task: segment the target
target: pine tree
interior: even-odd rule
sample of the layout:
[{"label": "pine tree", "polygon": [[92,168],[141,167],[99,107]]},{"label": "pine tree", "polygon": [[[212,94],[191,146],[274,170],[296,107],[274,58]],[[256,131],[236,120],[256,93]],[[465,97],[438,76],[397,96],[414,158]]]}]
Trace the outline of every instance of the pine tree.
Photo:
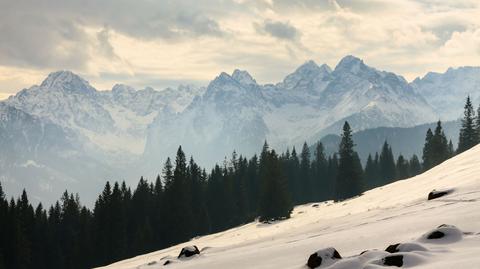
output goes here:
[{"label": "pine tree", "polygon": [[450,158],[454,156],[455,154],[455,152],[453,144],[451,139],[450,138],[448,145],[448,158]]},{"label": "pine tree", "polygon": [[[194,225],[192,228],[194,235],[202,235],[208,233],[210,229],[210,221],[208,215],[207,204],[206,206],[205,190],[206,178],[202,177],[202,172],[200,168],[191,157],[189,163],[187,170],[188,172],[188,181],[191,186],[192,212],[192,216],[196,222],[191,224]],[[239,186],[239,192],[243,191],[240,189],[244,186]],[[246,199],[245,197],[241,197],[242,201]]]},{"label": "pine tree", "polygon": [[325,155],[324,151],[324,147],[322,143],[318,142],[315,149],[315,157],[314,161],[312,165],[312,190],[313,196],[311,197],[315,200],[320,201],[328,200],[329,196],[328,190],[329,190],[327,177],[328,171],[328,161]]},{"label": "pine tree", "polygon": [[464,117],[462,120],[462,124],[459,135],[459,140],[458,144],[457,153],[461,153],[471,148],[477,144],[479,139],[478,140],[478,135],[477,131],[475,127],[475,113],[469,96],[468,95],[464,109]]},{"label": "pine tree", "polygon": [[400,154],[397,159],[396,168],[396,173],[397,179],[405,179],[410,177],[410,173],[409,162]]},{"label": "pine tree", "polygon": [[312,188],[311,183],[311,176],[310,174],[311,168],[310,151],[306,142],[303,144],[302,151],[300,157],[300,186],[301,192],[300,203],[304,203],[312,201],[311,196],[311,192]]},{"label": "pine tree", "polygon": [[417,175],[421,173],[422,169],[420,162],[417,156],[414,154],[409,161],[409,175],[412,177]]},{"label": "pine tree", "polygon": [[422,155],[423,163],[423,169],[424,171],[428,170],[433,167],[432,157],[433,153],[433,145],[432,147],[433,139],[433,134],[430,128],[427,131],[426,135],[425,142],[423,149],[423,157]]},{"label": "pine tree", "polygon": [[330,156],[328,160],[327,174],[326,179],[327,179],[326,188],[326,192],[328,195],[327,199],[329,200],[331,199],[335,199],[336,189],[336,185],[338,173],[339,163],[338,159],[337,154],[333,154],[333,156]]},{"label": "pine tree", "polygon": [[302,200],[302,194],[301,190],[302,190],[301,182],[300,161],[297,155],[295,147],[293,147],[292,151],[288,160],[287,170],[286,174],[287,173],[289,189],[292,195],[292,200],[294,204],[300,204]]},{"label": "pine tree", "polygon": [[366,188],[369,189],[373,188],[375,186],[376,176],[376,167],[373,159],[371,155],[372,154],[369,154],[366,161],[364,177]]},{"label": "pine tree", "polygon": [[336,194],[335,200],[343,200],[352,197],[361,193],[362,185],[361,183],[362,175],[358,168],[360,165],[360,170],[362,166],[356,162],[358,162],[358,156],[354,150],[355,143],[354,145],[352,138],[352,131],[347,121],[343,127],[343,132],[341,141],[339,147],[339,162],[337,179],[336,184]]},{"label": "pine tree", "polygon": [[268,150],[268,144],[265,144],[260,159],[260,170],[261,190],[259,208],[259,216],[261,221],[268,221],[289,218],[292,210],[293,209],[287,188],[287,182],[278,157],[274,150]]},{"label": "pine tree", "polygon": [[432,140],[432,148],[433,152],[431,157],[432,159],[431,163],[435,166],[441,163],[449,158],[449,148],[447,139],[444,133],[442,128],[441,121],[438,121],[434,133]]},{"label": "pine tree", "polygon": [[395,166],[395,161],[394,159],[392,150],[386,140],[382,146],[382,150],[379,157],[380,181],[381,179],[380,185],[384,185],[389,183],[393,181],[395,178],[396,169]]},{"label": "pine tree", "polygon": [[450,148],[445,135],[442,128],[441,121],[438,121],[435,129],[433,133],[429,128],[426,135],[425,143],[423,151],[423,156],[424,170],[427,170],[441,163],[447,159],[451,156],[450,150],[454,150]]}]

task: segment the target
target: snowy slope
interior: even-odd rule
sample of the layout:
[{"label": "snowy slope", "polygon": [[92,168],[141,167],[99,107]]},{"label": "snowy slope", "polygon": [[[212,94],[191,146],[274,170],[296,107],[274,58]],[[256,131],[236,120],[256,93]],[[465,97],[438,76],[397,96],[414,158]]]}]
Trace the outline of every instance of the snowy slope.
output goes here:
[{"label": "snowy slope", "polygon": [[[389,245],[399,243],[412,243],[417,248],[424,248],[424,251],[400,252],[404,257],[405,267],[422,268],[477,268],[480,261],[480,168],[480,145],[445,162],[421,175],[372,190],[359,197],[340,203],[325,202],[316,207],[309,204],[296,207],[291,219],[271,224],[250,223],[227,231],[202,237],[173,247],[112,264],[102,268],[109,269],[145,268],[210,268],[304,268],[309,255],[318,250],[329,247],[335,247],[345,259],[329,267],[320,267],[335,269],[360,268],[384,268],[375,264],[389,253],[382,251],[373,251],[357,257],[362,251],[375,249],[383,250]],[[454,234],[445,240],[426,240],[424,234],[442,224],[454,225],[465,233]],[[189,260],[175,260],[181,248],[187,245],[195,245],[204,250],[200,256]],[[427,195],[432,189],[453,189],[454,193],[428,202]],[[161,266],[168,259],[173,260],[172,264]]]}]

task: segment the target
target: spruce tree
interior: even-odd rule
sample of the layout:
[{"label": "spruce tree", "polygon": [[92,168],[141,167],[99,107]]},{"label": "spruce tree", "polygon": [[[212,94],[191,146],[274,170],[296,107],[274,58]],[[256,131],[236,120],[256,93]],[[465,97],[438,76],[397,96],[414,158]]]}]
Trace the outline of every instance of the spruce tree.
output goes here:
[{"label": "spruce tree", "polygon": [[462,124],[459,135],[459,140],[458,144],[457,153],[461,153],[471,148],[479,142],[477,129],[475,127],[475,113],[469,96],[468,95],[464,109],[464,116],[462,120]]},{"label": "spruce tree", "polygon": [[400,154],[397,159],[396,168],[396,173],[397,179],[405,179],[409,177],[410,177],[410,175],[409,162]]},{"label": "spruce tree", "polygon": [[310,151],[308,146],[306,142],[303,144],[302,151],[300,157],[300,188],[301,192],[300,203],[304,203],[312,201],[311,196],[312,196],[311,191],[312,191],[311,180],[311,173],[310,175],[311,168]]},{"label": "spruce tree", "polygon": [[292,199],[294,204],[300,204],[302,200],[302,195],[301,176],[300,161],[297,155],[295,147],[293,147],[288,163],[287,169],[287,173],[289,189],[292,195]]},{"label": "spruce tree", "polygon": [[370,153],[367,158],[367,159],[364,172],[365,171],[364,175],[365,185],[367,189],[371,189],[375,184],[374,182],[376,181],[376,169],[374,161]]},{"label": "spruce tree", "polygon": [[431,143],[432,141],[432,150],[431,163],[434,167],[435,166],[441,163],[450,157],[448,142],[442,128],[441,121],[438,121],[433,136]]},{"label": "spruce tree", "polygon": [[278,157],[274,150],[269,150],[267,144],[265,144],[260,159],[260,171],[261,189],[259,207],[259,215],[260,221],[280,220],[279,219],[289,218],[293,208],[291,202],[287,188],[287,182]]},{"label": "spruce tree", "polygon": [[414,154],[409,161],[409,175],[412,177],[417,175],[421,173],[422,169],[420,162],[417,156]]},{"label": "spruce tree", "polygon": [[384,185],[392,182],[395,178],[396,170],[395,165],[395,161],[393,155],[392,150],[386,140],[382,146],[382,150],[379,157],[379,165],[381,181],[380,180],[379,185]]},{"label": "spruce tree", "polygon": [[335,200],[339,201],[345,199],[350,198],[361,193],[361,177],[362,179],[361,169],[359,172],[358,166],[362,167],[358,163],[358,156],[354,150],[355,143],[354,145],[352,138],[352,131],[347,121],[343,127],[343,132],[341,141],[339,147],[339,162],[337,178],[336,183],[336,191]]},{"label": "spruce tree", "polygon": [[318,142],[315,149],[315,157],[314,161],[312,165],[312,190],[313,196],[311,197],[315,200],[320,201],[328,200],[329,199],[327,175],[328,173],[328,161],[325,155],[324,151],[324,147],[322,143]]},{"label": "spruce tree", "polygon": [[424,171],[428,170],[433,167],[433,160],[432,162],[433,156],[433,134],[430,128],[427,131],[424,145],[423,150],[423,157],[422,155],[423,163],[423,169]]}]

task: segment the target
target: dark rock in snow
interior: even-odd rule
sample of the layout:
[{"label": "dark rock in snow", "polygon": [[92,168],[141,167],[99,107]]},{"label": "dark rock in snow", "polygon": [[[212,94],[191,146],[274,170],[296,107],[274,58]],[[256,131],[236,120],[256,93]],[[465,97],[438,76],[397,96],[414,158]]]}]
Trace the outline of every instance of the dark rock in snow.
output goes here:
[{"label": "dark rock in snow", "polygon": [[428,195],[428,200],[431,200],[436,199],[449,194],[454,191],[452,190],[446,190],[440,191],[432,190]]},{"label": "dark rock in snow", "polygon": [[462,239],[463,237],[463,232],[455,226],[443,224],[439,226],[435,229],[423,235],[419,240],[425,242],[434,243],[432,242],[439,243],[450,243],[458,241]]},{"label": "dark rock in snow", "polygon": [[393,244],[395,245],[390,245],[384,250],[387,252],[391,253],[395,253],[399,251],[398,248],[398,246],[401,244]]},{"label": "dark rock in snow", "polygon": [[397,244],[394,244],[389,246],[384,250],[387,252],[392,253],[403,252],[422,251],[427,251],[427,249],[421,245],[416,243],[401,243]]},{"label": "dark rock in snow", "polygon": [[439,239],[444,237],[446,235],[443,232],[439,231],[434,231],[429,234],[428,233],[427,239]]},{"label": "dark rock in snow", "polygon": [[403,255],[393,255],[389,256],[386,256],[383,260],[383,265],[390,266],[402,267],[403,265]]},{"label": "dark rock in snow", "polygon": [[187,246],[183,248],[182,249],[179,255],[178,256],[179,259],[182,258],[190,257],[196,255],[200,254],[200,252],[197,246]]},{"label": "dark rock in snow", "polygon": [[320,266],[322,262],[322,258],[316,253],[312,253],[314,254],[311,254],[307,262],[307,266],[310,268],[315,268]]},{"label": "dark rock in snow", "polygon": [[307,262],[307,266],[310,268],[315,268],[319,267],[323,264],[329,265],[334,264],[335,260],[340,259],[342,258],[338,252],[335,248],[327,248],[318,251],[310,255],[310,256]]},{"label": "dark rock in snow", "polygon": [[173,263],[169,260],[165,261],[163,265],[165,266],[171,264],[169,263]]}]

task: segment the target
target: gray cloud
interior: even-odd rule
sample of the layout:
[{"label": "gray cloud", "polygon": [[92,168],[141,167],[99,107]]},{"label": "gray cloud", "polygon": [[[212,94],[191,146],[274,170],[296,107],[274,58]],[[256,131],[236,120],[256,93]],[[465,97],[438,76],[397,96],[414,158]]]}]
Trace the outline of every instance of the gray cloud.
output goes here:
[{"label": "gray cloud", "polygon": [[431,27],[425,27],[425,30],[430,31],[437,36],[439,40],[442,44],[449,40],[454,32],[463,32],[467,30],[468,26],[465,24],[458,22],[459,23],[453,22],[451,23],[447,23]]},{"label": "gray cloud", "polygon": [[98,48],[101,54],[111,59],[119,59],[119,56],[116,54],[114,49],[110,42],[110,31],[108,28],[104,28],[104,29],[97,33],[97,37],[98,43],[99,43]]},{"label": "gray cloud", "polygon": [[[35,0],[21,0],[17,1],[0,1],[0,65],[41,68],[72,68],[79,69],[84,68],[90,59],[89,50],[91,48],[102,51],[106,57],[114,57],[115,53],[109,41],[108,31],[102,31],[97,36],[97,42],[89,40],[84,27],[102,27],[106,24],[112,30],[136,38],[148,40],[162,39],[171,42],[176,42],[204,36],[222,36],[224,32],[214,17],[223,15],[222,9],[227,11],[229,6],[234,9],[237,5],[228,1],[214,0],[206,0],[201,3],[191,0],[162,0],[158,1],[140,0],[136,1],[122,0],[74,0],[70,1],[56,0],[39,1]],[[208,9],[212,7],[216,7],[215,12]]]},{"label": "gray cloud", "polygon": [[54,67],[68,68],[72,67],[83,68],[88,55],[84,45],[88,43],[86,34],[74,23],[70,21],[62,19],[57,20],[33,14],[27,17],[15,12],[0,12],[0,34],[1,38],[0,47],[0,62],[3,65],[8,65],[25,67],[26,66],[38,68],[43,67]]},{"label": "gray cloud", "polygon": [[276,38],[284,40],[288,40],[293,41],[298,40],[301,35],[301,33],[298,29],[293,26],[288,22],[284,22],[267,20],[260,24],[254,24],[255,27],[259,33],[265,33]]}]

